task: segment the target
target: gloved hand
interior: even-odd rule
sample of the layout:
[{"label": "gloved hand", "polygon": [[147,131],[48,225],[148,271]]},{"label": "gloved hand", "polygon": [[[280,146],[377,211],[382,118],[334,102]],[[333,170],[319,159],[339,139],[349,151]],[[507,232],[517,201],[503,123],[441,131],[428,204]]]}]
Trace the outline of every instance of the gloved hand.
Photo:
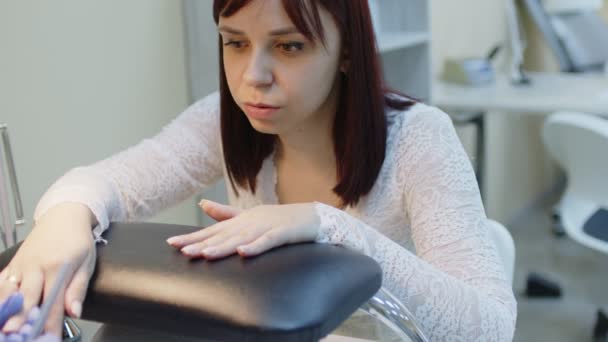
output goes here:
[{"label": "gloved hand", "polygon": [[22,293],[16,292],[9,296],[0,306],[0,327],[4,326],[4,325],[8,320],[10,318],[21,311],[23,306],[23,301],[24,299]]},{"label": "gloved hand", "polygon": [[[32,330],[33,325],[40,316],[40,311],[39,307],[33,307],[28,314],[26,322],[17,333],[13,333],[6,335],[0,332],[0,342],[19,342],[26,341]],[[19,291],[9,296],[4,302],[0,304],[0,329],[13,315],[20,313],[23,308],[23,296]],[[36,342],[61,342],[61,339],[57,335],[46,333],[39,336],[32,341]]]}]

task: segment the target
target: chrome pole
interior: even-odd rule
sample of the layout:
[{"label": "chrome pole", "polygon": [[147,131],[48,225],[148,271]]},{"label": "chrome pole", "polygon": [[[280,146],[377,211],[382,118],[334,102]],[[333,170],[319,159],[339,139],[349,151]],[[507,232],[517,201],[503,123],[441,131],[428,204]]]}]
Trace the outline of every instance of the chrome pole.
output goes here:
[{"label": "chrome pole", "polygon": [[396,334],[404,341],[421,342],[429,342],[415,321],[414,317],[404,305],[391,294],[388,290],[381,288],[379,292],[360,308],[361,309],[384,323]]},{"label": "chrome pole", "polygon": [[16,214],[16,218],[15,225],[18,226],[25,224],[24,214],[21,196],[20,192],[17,178],[15,165],[13,157],[12,152],[8,131],[4,123],[4,129],[2,129],[2,138],[5,149],[5,152],[9,175],[12,188],[13,195]]},{"label": "chrome pole", "polygon": [[[15,194],[19,195],[19,190],[15,188],[16,178],[12,156],[10,149],[10,141],[8,137],[7,126],[6,124],[0,124],[0,135],[2,136],[3,148],[0,154],[0,209],[2,216],[2,238],[5,248],[8,248],[17,243],[16,227],[13,223],[9,205],[10,200],[7,189],[7,184],[10,184],[13,191],[16,210],[21,210],[15,215],[21,218],[17,220],[23,221],[23,214],[20,196],[16,197]],[[9,174],[8,178],[5,172],[5,164]]]}]

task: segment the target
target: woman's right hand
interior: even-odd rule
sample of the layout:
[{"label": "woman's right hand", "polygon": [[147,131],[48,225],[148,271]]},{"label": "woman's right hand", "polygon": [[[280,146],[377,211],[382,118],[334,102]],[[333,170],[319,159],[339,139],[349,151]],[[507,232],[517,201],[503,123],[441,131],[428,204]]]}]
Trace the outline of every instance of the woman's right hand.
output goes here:
[{"label": "woman's right hand", "polygon": [[89,281],[95,267],[96,251],[95,244],[91,230],[96,223],[93,213],[86,206],[75,203],[63,203],[52,208],[42,216],[25,240],[9,264],[0,274],[0,302],[5,300],[9,295],[17,290],[24,295],[24,307],[20,314],[14,316],[1,328],[4,333],[17,332],[26,320],[28,312],[49,294],[60,269],[63,264],[67,262],[71,267],[65,282],[45,324],[44,331],[61,336],[64,310],[72,317],[76,318],[80,317]]}]

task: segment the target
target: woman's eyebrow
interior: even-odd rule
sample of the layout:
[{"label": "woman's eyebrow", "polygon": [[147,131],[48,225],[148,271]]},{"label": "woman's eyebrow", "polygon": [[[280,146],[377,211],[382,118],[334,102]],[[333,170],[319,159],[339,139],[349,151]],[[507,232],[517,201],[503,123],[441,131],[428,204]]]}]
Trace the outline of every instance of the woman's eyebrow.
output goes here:
[{"label": "woman's eyebrow", "polygon": [[[294,27],[285,27],[287,28],[282,28],[273,30],[269,32],[270,37],[271,36],[278,36],[292,34],[297,33],[301,33]],[[223,25],[218,27],[218,31],[237,35],[245,35],[245,32],[228,26]]]}]

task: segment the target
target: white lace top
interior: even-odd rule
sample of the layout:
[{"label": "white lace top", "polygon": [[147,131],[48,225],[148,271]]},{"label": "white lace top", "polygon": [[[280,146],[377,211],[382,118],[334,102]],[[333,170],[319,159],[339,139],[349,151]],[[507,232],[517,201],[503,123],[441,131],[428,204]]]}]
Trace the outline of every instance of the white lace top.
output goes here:
[{"label": "white lace top", "polygon": [[[494,245],[488,234],[488,224],[471,164],[456,134],[449,117],[438,109],[422,104],[417,104],[405,112],[387,111],[389,127],[386,158],[374,187],[355,207],[349,207],[344,211],[317,202],[316,209],[322,223],[317,242],[336,244],[364,253],[377,261],[383,269],[383,285],[410,309],[431,341],[512,341],[516,317],[516,302]],[[141,220],[194,195],[226,175],[222,156],[219,123],[219,94],[214,93],[194,104],[164,128],[159,134],[107,159],[86,167],[75,168],[59,179],[44,195],[36,208],[35,220],[59,202],[79,202],[89,206],[100,223],[93,231],[99,242],[101,233],[114,221]],[[264,163],[258,177],[258,189],[255,195],[239,188],[240,198],[229,191],[231,204],[243,209],[262,204],[276,204],[276,172],[271,155]]]}]

